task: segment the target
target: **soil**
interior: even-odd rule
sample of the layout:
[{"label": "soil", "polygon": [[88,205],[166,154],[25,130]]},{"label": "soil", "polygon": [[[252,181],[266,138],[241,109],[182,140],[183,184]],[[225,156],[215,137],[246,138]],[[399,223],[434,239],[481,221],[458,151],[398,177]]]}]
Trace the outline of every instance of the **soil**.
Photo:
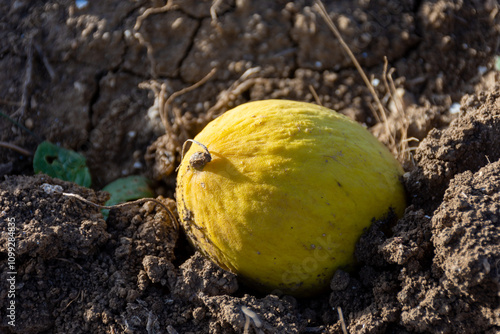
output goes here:
[{"label": "soil", "polygon": [[[378,115],[376,103],[353,64],[310,1],[176,1],[156,13],[149,8],[164,6],[162,1],[42,1],[13,0],[0,2],[0,111],[13,121],[0,117],[0,267],[0,333],[342,333],[341,308],[348,333],[500,333],[500,91],[498,61],[500,35],[499,4],[495,1],[324,1],[328,12],[370,79],[387,110],[386,121]],[[175,211],[175,170],[184,140],[193,137],[211,118],[240,103],[267,98],[282,98],[321,103],[364,124],[401,159],[406,171],[404,181],[410,203],[403,217],[376,221],[357,243],[357,270],[336,272],[328,294],[302,299],[284,295],[263,295],[244,286],[235,275],[220,269],[191,248],[184,234],[160,206],[150,203],[112,210],[106,222],[98,209],[43,185],[59,186],[96,203],[105,203],[108,195],[98,189],[123,175],[142,174],[153,180],[158,199]],[[44,139],[85,155],[93,180],[92,190],[40,174],[33,175],[31,154]],[[206,82],[170,101],[166,123],[160,120],[158,92],[162,84],[168,96],[203,79],[214,67],[218,69]],[[15,275],[9,268],[9,227],[15,225]],[[395,87],[383,83],[385,56]],[[15,327],[10,324],[8,305],[15,300]],[[11,275],[15,277],[15,299],[9,297]]]}]

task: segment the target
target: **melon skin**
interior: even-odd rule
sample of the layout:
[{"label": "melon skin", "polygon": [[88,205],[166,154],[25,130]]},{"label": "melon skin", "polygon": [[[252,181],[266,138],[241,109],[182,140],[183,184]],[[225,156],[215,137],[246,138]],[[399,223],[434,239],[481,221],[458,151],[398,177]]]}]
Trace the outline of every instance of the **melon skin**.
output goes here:
[{"label": "melon skin", "polygon": [[400,217],[406,207],[404,190],[401,180],[403,171],[399,163],[384,145],[359,124],[336,112],[314,104],[284,100],[265,100],[242,104],[210,122],[194,139],[208,148],[212,159],[201,168],[193,168],[189,162],[192,155],[204,149],[193,143],[184,157],[178,170],[176,194],[179,216],[188,237],[194,246],[221,267],[234,273],[245,282],[265,292],[281,293],[304,297],[311,296],[325,290],[337,268],[347,268],[354,263],[355,244],[374,219],[385,217],[391,209]]}]

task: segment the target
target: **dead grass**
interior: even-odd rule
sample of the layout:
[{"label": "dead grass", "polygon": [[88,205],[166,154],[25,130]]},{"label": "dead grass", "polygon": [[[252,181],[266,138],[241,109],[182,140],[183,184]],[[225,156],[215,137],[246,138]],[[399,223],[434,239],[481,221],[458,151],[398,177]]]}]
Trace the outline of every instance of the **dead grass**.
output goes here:
[{"label": "dead grass", "polygon": [[396,87],[392,75],[395,69],[391,68],[388,71],[388,62],[386,56],[384,60],[383,80],[385,88],[396,107],[397,113],[391,120],[397,122],[394,132],[389,125],[389,120],[387,116],[390,113],[381,101],[374,87],[348,45],[344,40],[340,32],[330,17],[321,0],[316,0],[315,4],[315,8],[338,40],[341,46],[347,54],[353,63],[371,94],[377,107],[372,110],[378,122],[383,123],[387,138],[389,138],[388,146],[395,155],[398,160],[402,163],[411,158],[411,154],[412,148],[410,148],[408,143],[417,138],[408,138],[407,136],[409,125],[408,119],[400,96],[396,92]]}]

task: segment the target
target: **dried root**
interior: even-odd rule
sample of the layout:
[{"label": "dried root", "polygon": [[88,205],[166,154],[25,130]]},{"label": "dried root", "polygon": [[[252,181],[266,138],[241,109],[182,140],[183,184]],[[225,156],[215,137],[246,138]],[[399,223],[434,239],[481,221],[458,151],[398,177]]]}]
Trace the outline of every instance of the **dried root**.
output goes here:
[{"label": "dried root", "polygon": [[194,117],[189,113],[182,113],[180,108],[174,108],[173,105],[176,98],[182,95],[198,88],[210,80],[217,70],[214,69],[198,82],[190,86],[175,92],[168,96],[166,92],[167,88],[166,84],[155,81],[141,84],[140,87],[150,89],[154,92],[156,103],[158,106],[160,117],[165,130],[165,135],[157,139],[157,141],[150,146],[146,154],[146,161],[153,164],[153,175],[155,179],[160,179],[169,175],[174,172],[175,168],[181,161],[183,144],[189,139],[194,137],[200,129],[223,112],[228,109],[228,105],[243,93],[262,80],[262,78],[255,77],[260,71],[259,67],[247,69],[228,89],[221,92],[217,98],[217,102],[204,113]]}]

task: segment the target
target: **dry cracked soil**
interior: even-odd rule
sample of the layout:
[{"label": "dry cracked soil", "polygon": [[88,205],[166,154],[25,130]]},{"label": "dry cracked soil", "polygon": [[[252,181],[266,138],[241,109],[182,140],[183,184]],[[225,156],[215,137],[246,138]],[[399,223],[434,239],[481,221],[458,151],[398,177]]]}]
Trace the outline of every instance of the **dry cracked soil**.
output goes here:
[{"label": "dry cracked soil", "polygon": [[[500,5],[496,0],[480,1],[423,0],[323,1],[329,14],[369,78],[387,113],[381,118],[374,99],[351,61],[320,15],[314,2],[247,0],[196,1],[120,0],[93,1],[46,0],[8,0],[0,2],[0,177],[0,333],[342,333],[341,308],[348,333],[500,333],[500,99],[499,71]],[[395,153],[406,168],[404,179],[409,205],[402,218],[375,222],[358,242],[356,253],[358,264],[353,272],[337,271],[326,294],[305,299],[257,293],[241,284],[236,276],[219,268],[192,249],[182,231],[175,226],[163,209],[151,203],[113,210],[106,221],[95,207],[56,193],[48,193],[41,186],[46,182],[100,204],[106,201],[108,195],[98,189],[120,177],[139,173],[153,180],[157,197],[175,211],[175,167],[179,163],[181,143],[192,137],[213,117],[245,101],[280,98],[321,103],[362,123]],[[43,139],[85,155],[94,182],[91,189],[32,172],[33,152]],[[10,289],[9,227],[15,224],[15,289]],[[162,94],[169,96],[166,119],[161,120]],[[183,94],[175,93],[200,81],[215,68],[211,76]],[[15,327],[8,306],[15,300]],[[384,84],[388,73],[394,81]]]}]

